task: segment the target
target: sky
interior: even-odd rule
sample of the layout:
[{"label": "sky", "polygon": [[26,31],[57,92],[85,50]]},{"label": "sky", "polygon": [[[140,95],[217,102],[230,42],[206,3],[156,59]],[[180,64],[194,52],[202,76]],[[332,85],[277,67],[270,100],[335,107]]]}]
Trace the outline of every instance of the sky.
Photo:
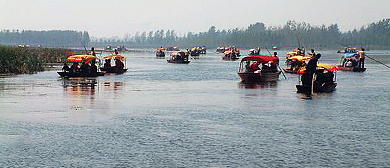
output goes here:
[{"label": "sky", "polygon": [[212,25],[217,29],[244,28],[257,22],[261,22],[267,26],[282,26],[289,20],[308,23],[314,26],[327,25],[337,23],[341,31],[346,31],[360,28],[383,19],[390,18],[390,0],[0,0],[0,29],[37,30],[67,30],[88,31],[91,37],[118,37],[122,38],[126,35],[133,35],[137,32],[161,30],[175,30],[179,36],[187,32],[200,32],[207,31]]}]

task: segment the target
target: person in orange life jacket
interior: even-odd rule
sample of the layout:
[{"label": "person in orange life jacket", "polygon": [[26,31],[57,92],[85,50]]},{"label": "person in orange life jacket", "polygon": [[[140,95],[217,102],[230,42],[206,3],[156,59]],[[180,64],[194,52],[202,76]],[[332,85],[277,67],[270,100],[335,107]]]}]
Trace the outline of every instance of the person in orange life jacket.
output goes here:
[{"label": "person in orange life jacket", "polygon": [[360,55],[359,59],[358,68],[364,68],[364,62],[366,54],[365,55],[364,48],[362,48],[360,52],[359,50],[359,57]]}]

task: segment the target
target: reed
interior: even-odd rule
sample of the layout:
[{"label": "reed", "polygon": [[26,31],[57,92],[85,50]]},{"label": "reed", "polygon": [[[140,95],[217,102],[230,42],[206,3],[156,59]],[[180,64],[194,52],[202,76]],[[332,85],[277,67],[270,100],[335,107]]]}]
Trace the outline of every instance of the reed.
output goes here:
[{"label": "reed", "polygon": [[48,63],[58,63],[63,62],[67,56],[72,54],[74,52],[70,49],[58,48],[32,48],[28,47],[6,46],[0,46],[0,74],[4,75],[33,73],[44,70],[44,66]]}]

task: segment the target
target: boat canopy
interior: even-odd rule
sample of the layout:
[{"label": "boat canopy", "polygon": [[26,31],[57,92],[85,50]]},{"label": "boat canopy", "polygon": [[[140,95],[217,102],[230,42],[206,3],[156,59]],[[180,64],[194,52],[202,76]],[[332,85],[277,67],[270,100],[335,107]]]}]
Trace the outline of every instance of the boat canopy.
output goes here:
[{"label": "boat canopy", "polygon": [[105,57],[104,55],[102,59],[104,60],[113,59],[120,59],[122,61],[126,60],[125,59],[125,57],[121,55],[106,55]]},{"label": "boat canopy", "polygon": [[253,56],[249,56],[242,58],[241,62],[248,61],[257,61],[262,63],[266,63],[272,61],[278,63],[279,63],[279,58],[275,56],[265,55],[251,55]]},{"label": "boat canopy", "polygon": [[90,55],[71,55],[73,56],[69,56],[66,60],[68,62],[81,62],[86,61],[84,62],[88,63],[93,60],[98,59],[96,56]]},{"label": "boat canopy", "polygon": [[295,59],[299,61],[308,61],[312,58],[311,57],[297,56],[293,56],[286,59],[292,60]]},{"label": "boat canopy", "polygon": [[[328,71],[335,72],[333,71],[337,71],[338,67],[330,64],[324,63],[317,63],[317,68],[322,68]],[[298,73],[305,73],[306,69],[306,67],[301,67],[298,71]]]},{"label": "boat canopy", "polygon": [[346,53],[346,55],[345,53],[343,57],[340,58],[345,59],[355,57],[359,57],[359,54],[357,53]]}]

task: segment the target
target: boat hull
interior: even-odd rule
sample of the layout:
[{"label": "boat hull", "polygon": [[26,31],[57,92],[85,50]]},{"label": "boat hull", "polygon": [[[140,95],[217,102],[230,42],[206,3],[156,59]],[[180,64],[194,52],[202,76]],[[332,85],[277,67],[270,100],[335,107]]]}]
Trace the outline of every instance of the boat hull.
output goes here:
[{"label": "boat hull", "polygon": [[282,71],[278,71],[276,72],[268,72],[262,73],[244,72],[238,72],[238,74],[241,79],[243,83],[251,83],[268,82],[277,81],[281,72]]},{"label": "boat hull", "polygon": [[182,60],[167,60],[168,63],[172,63],[181,64],[186,64],[190,63],[190,61]]},{"label": "boat hull", "polygon": [[222,57],[222,60],[227,60],[234,61],[240,58],[238,57]]},{"label": "boat hull", "polygon": [[346,67],[338,66],[338,70],[345,71],[361,72],[363,72],[367,69],[365,68],[350,67]]},{"label": "boat hull", "polygon": [[114,67],[109,67],[111,68],[100,68],[100,70],[105,72],[106,73],[111,73],[122,74],[126,72],[127,72],[128,69],[118,69]]},{"label": "boat hull", "polygon": [[103,76],[104,74],[104,72],[98,72],[98,73],[93,75],[91,74],[74,73],[67,72],[57,72],[60,76],[61,77],[92,77]]},{"label": "boat hull", "polygon": [[299,71],[291,69],[283,68],[284,72],[289,73],[297,74],[298,72]]},{"label": "boat hull", "polygon": [[[321,86],[314,86],[313,88],[313,92],[316,93],[326,93],[333,92],[335,89],[337,85],[337,83],[335,82],[331,83],[327,83]],[[299,93],[303,93],[310,94],[311,92],[311,86],[297,85],[296,84],[297,92]]]}]

